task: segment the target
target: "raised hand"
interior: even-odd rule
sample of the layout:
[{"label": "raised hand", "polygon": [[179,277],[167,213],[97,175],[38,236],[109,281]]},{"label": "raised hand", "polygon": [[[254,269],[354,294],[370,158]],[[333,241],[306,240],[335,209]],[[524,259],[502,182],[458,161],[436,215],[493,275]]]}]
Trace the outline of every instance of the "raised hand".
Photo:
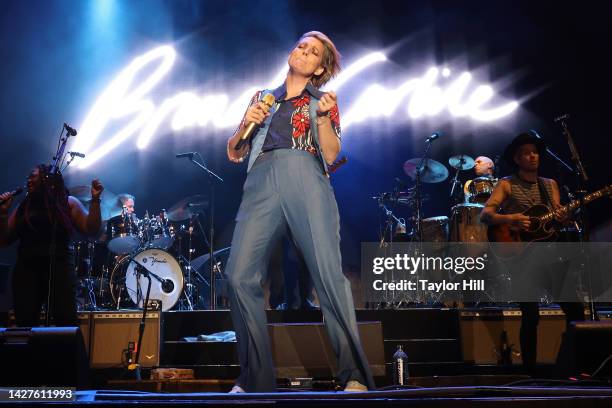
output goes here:
[{"label": "raised hand", "polygon": [[91,195],[93,199],[95,199],[99,198],[102,193],[104,189],[104,188],[99,179],[93,179],[91,185]]}]

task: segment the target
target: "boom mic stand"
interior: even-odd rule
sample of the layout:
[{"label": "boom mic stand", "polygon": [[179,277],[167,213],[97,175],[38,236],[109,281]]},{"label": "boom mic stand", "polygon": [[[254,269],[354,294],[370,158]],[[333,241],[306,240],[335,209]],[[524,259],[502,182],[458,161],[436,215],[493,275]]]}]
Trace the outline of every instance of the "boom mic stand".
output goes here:
[{"label": "boom mic stand", "polygon": [[[192,163],[203,170],[208,176],[210,196],[209,227],[209,249],[210,271],[209,269],[210,277],[210,310],[216,310],[216,295],[214,265],[215,265],[214,258],[214,251],[213,247],[214,243],[214,207],[215,195],[214,183],[218,182],[222,183],[224,181],[218,175],[210,170],[203,164],[193,159],[193,156],[188,157]],[[198,156],[203,163],[204,161],[199,153],[196,152],[193,154]]]},{"label": "boom mic stand", "polygon": [[[135,361],[128,366],[128,373],[131,373],[131,377],[139,381],[142,379],[141,376],[139,361],[146,321],[146,316],[148,309],[149,298],[152,281],[149,272],[144,268],[139,265],[135,268],[139,275],[142,275],[148,279],[147,291],[143,305],[143,313],[139,325],[139,331],[137,344],[136,349],[136,354]],[[139,282],[138,276],[137,278],[138,282]]]},{"label": "boom mic stand", "polygon": [[146,317],[149,305],[149,299],[152,282],[152,277],[161,283],[163,288],[167,285],[173,285],[173,282],[167,279],[164,279],[150,271],[132,256],[130,256],[128,261],[136,263],[135,270],[137,274],[136,280],[137,282],[137,287],[140,288],[140,275],[144,276],[148,280],[147,289],[144,302],[143,303],[143,313],[139,325],[138,340],[136,344],[136,354],[134,362],[133,362],[128,365],[128,376],[138,381],[142,380],[139,362],[140,354],[142,346],[142,341],[144,334],[146,322]]},{"label": "boom mic stand", "polygon": [[[571,159],[574,165],[573,172],[576,178],[577,186],[575,193],[580,203],[577,211],[578,217],[578,237],[581,247],[581,252],[585,258],[584,266],[588,275],[588,295],[589,299],[588,304],[589,313],[591,320],[597,320],[593,297],[593,293],[591,273],[589,267],[589,256],[585,252],[585,247],[584,243],[589,240],[588,226],[585,218],[586,214],[586,207],[584,204],[584,197],[586,194],[586,182],[588,182],[588,178],[577,148],[568,127],[567,122],[569,118],[569,114],[563,114],[553,120],[560,125],[561,130],[565,137],[571,154]],[[571,170],[571,166],[565,165],[565,167]]]}]

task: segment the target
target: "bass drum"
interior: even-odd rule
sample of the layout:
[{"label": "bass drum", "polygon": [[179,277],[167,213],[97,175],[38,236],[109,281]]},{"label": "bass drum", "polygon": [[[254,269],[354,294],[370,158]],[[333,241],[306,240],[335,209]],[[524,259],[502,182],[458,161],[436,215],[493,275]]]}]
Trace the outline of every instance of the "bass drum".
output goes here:
[{"label": "bass drum", "polygon": [[154,299],[162,301],[162,310],[167,311],[174,307],[183,292],[184,280],[183,272],[177,260],[169,253],[160,249],[146,249],[136,254],[133,259],[127,256],[117,262],[111,276],[110,288],[112,297],[117,309],[128,307],[135,307],[142,308],[146,295],[148,283],[147,277],[139,272],[141,267],[150,272],[151,281],[150,300]]}]

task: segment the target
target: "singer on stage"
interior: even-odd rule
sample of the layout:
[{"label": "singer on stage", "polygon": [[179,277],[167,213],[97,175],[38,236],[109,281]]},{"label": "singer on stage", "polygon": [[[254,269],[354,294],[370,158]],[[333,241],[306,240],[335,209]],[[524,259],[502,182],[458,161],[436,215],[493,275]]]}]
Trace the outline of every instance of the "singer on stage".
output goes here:
[{"label": "singer on stage", "polygon": [[6,246],[19,239],[17,259],[13,274],[13,299],[16,322],[19,327],[39,326],[41,307],[44,303],[49,316],[49,322],[58,326],[74,326],[78,324],[76,312],[75,294],[76,276],[71,238],[72,234],[75,230],[87,235],[95,235],[100,229],[101,224],[100,205],[100,195],[104,188],[98,180],[92,180],[91,195],[91,204],[88,212],[75,197],[69,196],[61,174],[50,174],[51,166],[39,165],[32,170],[27,181],[28,196],[9,217],[9,209],[13,200],[12,194],[7,192],[0,195],[0,246]]},{"label": "singer on stage", "polygon": [[[303,35],[288,55],[288,73],[285,81],[278,89],[256,92],[237,131],[228,141],[228,158],[234,162],[240,162],[248,155],[247,175],[241,204],[237,215],[230,256],[226,270],[231,288],[230,300],[233,323],[237,336],[241,373],[232,392],[275,392],[276,383],[266,319],[262,283],[265,279],[270,251],[288,228],[305,260],[319,298],[330,340],[338,359],[338,378],[345,386],[345,391],[363,391],[374,388],[374,383],[358,334],[350,284],[342,272],[341,262],[338,209],[326,167],[333,162],[340,150],[340,127],[336,93],[318,90],[339,72],[339,54],[331,40],[320,32],[312,31]],[[275,101],[271,107],[261,100],[272,95]],[[236,150],[236,145],[248,135],[247,143]]]}]

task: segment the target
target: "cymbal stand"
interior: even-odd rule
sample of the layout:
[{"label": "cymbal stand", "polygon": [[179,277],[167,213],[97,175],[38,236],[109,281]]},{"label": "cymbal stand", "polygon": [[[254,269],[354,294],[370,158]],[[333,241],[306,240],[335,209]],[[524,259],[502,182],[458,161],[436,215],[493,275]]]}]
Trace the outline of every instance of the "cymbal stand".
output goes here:
[{"label": "cymbal stand", "polygon": [[[214,241],[214,211],[215,191],[214,187],[216,182],[222,183],[223,179],[206,167],[205,164],[199,162],[193,159],[193,155],[188,159],[195,165],[203,170],[206,174],[208,176],[210,196],[209,225],[209,237],[208,241],[209,245],[210,265],[210,309],[215,311],[216,307],[215,281],[214,264],[214,251],[213,247]],[[201,155],[196,152],[196,154],[203,163],[204,161]]]},{"label": "cymbal stand", "polygon": [[460,182],[458,178],[460,172],[462,168],[466,161],[463,155],[461,155],[459,165],[456,169],[455,175],[452,181],[452,187],[450,193],[450,198],[453,199],[454,197],[455,204],[459,203],[460,200],[455,197],[455,190],[458,183],[460,186]]},{"label": "cymbal stand", "polygon": [[[416,169],[415,176],[415,211],[414,224],[416,229],[413,235],[413,243],[415,239],[419,247],[414,250],[420,253],[420,246],[423,241],[422,216],[422,188],[421,175],[428,160],[429,151],[431,150],[432,141],[436,139],[428,138],[426,140],[426,148],[419,164]],[[417,285],[416,300],[418,302],[422,300],[419,285]],[[415,279],[420,280],[418,271]]]},{"label": "cymbal stand", "polygon": [[[378,249],[386,255],[392,250],[393,239],[396,228],[395,224],[397,224],[397,229],[401,229],[403,227],[405,233],[405,219],[402,223],[402,219],[395,216],[391,210],[389,210],[385,204],[385,200],[392,199],[390,200],[395,200],[397,196],[392,196],[391,193],[383,193],[378,196],[374,197],[385,216],[384,225],[381,221],[379,233],[380,236]],[[390,300],[387,295],[384,302],[379,302],[375,307],[376,309],[387,308],[388,305],[394,306],[395,302],[395,292],[393,292]],[[391,280],[394,281],[394,273],[392,269],[391,274]]]},{"label": "cymbal stand", "polygon": [[[192,265],[192,258],[194,251],[192,237],[193,239],[194,223],[194,219],[197,219],[197,215],[191,217],[189,221],[188,238],[188,247],[187,258],[185,258],[183,254],[181,249],[179,249],[179,256],[185,265],[186,275],[186,282],[184,292],[184,298],[187,303],[187,309],[182,310],[194,310],[194,304],[196,303],[194,300],[194,285],[192,282],[192,274],[193,270]],[[202,230],[203,235],[204,233],[205,242],[208,244],[204,230]]]}]

